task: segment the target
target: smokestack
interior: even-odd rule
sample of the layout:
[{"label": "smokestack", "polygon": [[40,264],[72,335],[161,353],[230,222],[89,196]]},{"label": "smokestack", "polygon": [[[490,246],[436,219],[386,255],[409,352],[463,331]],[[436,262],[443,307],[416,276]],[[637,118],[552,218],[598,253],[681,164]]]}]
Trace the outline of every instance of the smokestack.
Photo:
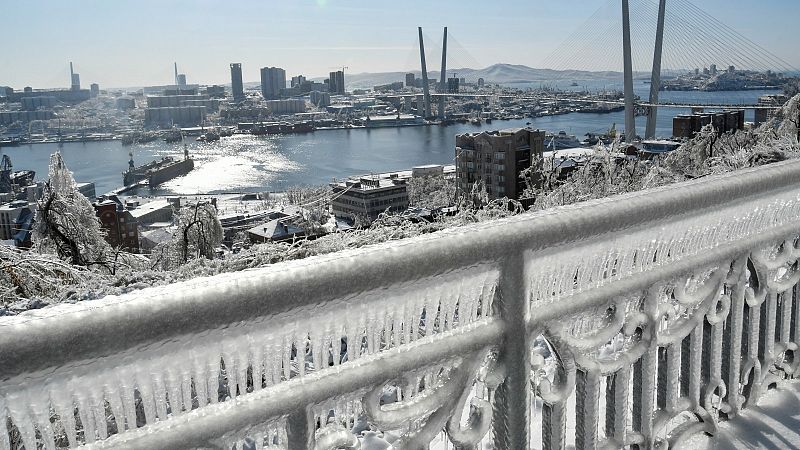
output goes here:
[{"label": "smokestack", "polygon": [[426,119],[431,116],[429,84],[426,66],[426,62],[422,27],[418,27],[420,51],[421,63],[421,68],[423,84],[424,104],[424,110],[423,114]]},{"label": "smokestack", "polygon": [[447,27],[444,28],[442,55],[439,90],[440,94],[439,99],[439,115],[440,119],[445,119],[445,99],[444,94],[447,93],[447,85],[446,72],[447,68],[446,64],[447,58]]},{"label": "smokestack", "polygon": [[74,75],[73,64],[74,63],[70,62],[70,80],[72,80],[73,75]]},{"label": "smokestack", "polygon": [[174,65],[174,73],[175,83],[176,87],[179,83],[178,82],[178,73],[177,62],[175,62]]}]

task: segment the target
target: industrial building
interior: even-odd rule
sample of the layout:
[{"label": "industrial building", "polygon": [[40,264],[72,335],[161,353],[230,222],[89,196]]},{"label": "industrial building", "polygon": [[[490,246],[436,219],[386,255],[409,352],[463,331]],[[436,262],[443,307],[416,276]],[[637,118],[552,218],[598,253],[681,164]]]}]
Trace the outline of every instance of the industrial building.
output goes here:
[{"label": "industrial building", "polygon": [[241,63],[230,63],[232,95],[235,102],[243,101],[245,99],[243,87],[242,71],[242,67]]},{"label": "industrial building", "polygon": [[300,99],[288,99],[286,100],[270,100],[266,102],[266,105],[273,115],[281,115],[302,113],[306,111],[306,104],[304,100]]},{"label": "industrial building", "polygon": [[727,132],[734,132],[738,130],[744,129],[744,119],[745,115],[744,110],[732,110],[734,111],[714,112],[707,113],[699,112],[689,115],[680,115],[673,118],[673,137],[677,139],[691,139],[707,125],[712,125],[715,131],[720,135]]},{"label": "industrial building", "polygon": [[55,113],[51,110],[38,110],[36,111],[0,111],[0,124],[6,125],[18,122],[29,122],[35,120],[49,120],[55,118]]},{"label": "industrial building", "polygon": [[544,148],[545,132],[528,128],[521,128],[496,131],[457,135],[455,152],[456,160],[456,185],[458,192],[469,193],[475,183],[482,182],[490,199],[504,198],[519,199],[524,192],[525,182],[519,177],[522,171],[532,166],[534,161],[541,161]]},{"label": "industrial building", "polygon": [[30,111],[34,111],[43,108],[52,108],[57,105],[58,101],[55,96],[38,96],[34,97],[24,97],[20,99],[20,102],[23,110]]},{"label": "industrial building", "polygon": [[261,92],[264,99],[269,100],[281,99],[281,93],[286,87],[286,74],[284,69],[273,67],[265,67],[260,69],[261,77]]},{"label": "industrial building", "polygon": [[176,125],[182,127],[187,127],[198,126],[202,123],[206,116],[207,107],[201,106],[180,106],[178,107],[167,107],[147,108],[145,111],[145,125],[150,126],[171,126]]},{"label": "industrial building", "polygon": [[309,98],[312,104],[319,108],[330,106],[331,102],[331,98],[329,93],[325,92],[315,91],[309,92]]}]

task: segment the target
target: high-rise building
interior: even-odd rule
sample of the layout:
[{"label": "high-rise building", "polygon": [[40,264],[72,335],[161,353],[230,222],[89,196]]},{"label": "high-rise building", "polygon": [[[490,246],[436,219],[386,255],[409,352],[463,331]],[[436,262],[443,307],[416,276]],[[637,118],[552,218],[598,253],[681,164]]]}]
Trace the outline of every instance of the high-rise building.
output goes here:
[{"label": "high-rise building", "polygon": [[282,90],[286,89],[286,77],[285,70],[277,67],[265,67],[261,69],[261,90],[263,98],[269,100],[280,99]]},{"label": "high-rise building", "polygon": [[93,98],[98,96],[100,92],[100,88],[98,84],[96,83],[92,83],[90,86],[90,94]]},{"label": "high-rise building", "polygon": [[71,85],[71,90],[74,91],[79,91],[80,89],[80,78],[79,74],[75,73],[74,74],[73,65],[71,61],[70,63]]},{"label": "high-rise building", "polygon": [[716,75],[717,73],[717,66],[715,64],[711,64],[713,65],[710,65],[710,74],[712,75]]},{"label": "high-rise building", "polygon": [[338,71],[334,72],[330,72],[329,83],[329,92],[336,94],[345,94],[345,80],[343,71]]},{"label": "high-rise building", "polygon": [[405,76],[405,83],[406,87],[415,87],[416,85],[416,81],[415,74],[413,73],[407,73]]},{"label": "high-rise building", "polygon": [[307,80],[305,76],[301,75],[299,75],[291,78],[291,87],[293,88],[297,87],[301,87]]},{"label": "high-rise building", "polygon": [[235,102],[243,101],[245,97],[243,89],[242,72],[242,67],[241,63],[230,63],[231,79],[231,83],[233,98]]},{"label": "high-rise building", "polygon": [[477,82],[477,86],[480,88],[484,87],[485,86],[485,82],[484,78],[478,78]]},{"label": "high-rise building", "polygon": [[460,80],[457,78],[448,78],[447,81],[447,93],[457,93],[459,92],[459,88]]},{"label": "high-rise building", "polygon": [[541,161],[544,148],[545,132],[528,128],[521,128],[498,131],[456,135],[456,179],[458,192],[469,193],[475,183],[482,182],[490,199],[506,198],[519,199],[523,193],[526,185],[520,177],[522,171],[532,166],[535,161]]},{"label": "high-rise building", "polygon": [[187,85],[186,75],[184,74],[178,74],[177,77],[177,85],[182,87]]}]

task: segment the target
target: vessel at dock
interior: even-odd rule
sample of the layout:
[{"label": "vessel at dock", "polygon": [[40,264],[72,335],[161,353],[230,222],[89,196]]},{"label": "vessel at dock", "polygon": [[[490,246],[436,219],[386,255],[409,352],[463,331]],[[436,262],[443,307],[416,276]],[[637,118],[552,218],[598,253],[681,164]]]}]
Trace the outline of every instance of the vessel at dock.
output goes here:
[{"label": "vessel at dock", "polygon": [[135,168],[132,153],[130,154],[129,169],[123,173],[123,182],[125,186],[137,184],[146,181],[151,188],[177,177],[184,175],[190,172],[194,169],[194,163],[192,158],[188,154],[188,149],[184,148],[184,158],[179,160],[169,156],[143,165]]}]

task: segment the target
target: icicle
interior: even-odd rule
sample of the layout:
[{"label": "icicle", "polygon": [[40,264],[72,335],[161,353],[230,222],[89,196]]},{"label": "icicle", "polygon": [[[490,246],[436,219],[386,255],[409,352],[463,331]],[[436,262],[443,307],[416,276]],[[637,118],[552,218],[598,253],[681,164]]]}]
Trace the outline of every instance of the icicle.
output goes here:
[{"label": "icicle", "polygon": [[[75,447],[78,445],[77,438],[76,423],[74,415],[74,405],[67,389],[59,389],[51,392],[51,402],[56,413],[59,417],[64,429],[70,447]],[[0,424],[5,424],[5,420],[3,420],[3,415],[2,398],[0,397]],[[118,421],[124,422],[124,414]],[[0,430],[4,430],[4,427],[0,425]]]}]

